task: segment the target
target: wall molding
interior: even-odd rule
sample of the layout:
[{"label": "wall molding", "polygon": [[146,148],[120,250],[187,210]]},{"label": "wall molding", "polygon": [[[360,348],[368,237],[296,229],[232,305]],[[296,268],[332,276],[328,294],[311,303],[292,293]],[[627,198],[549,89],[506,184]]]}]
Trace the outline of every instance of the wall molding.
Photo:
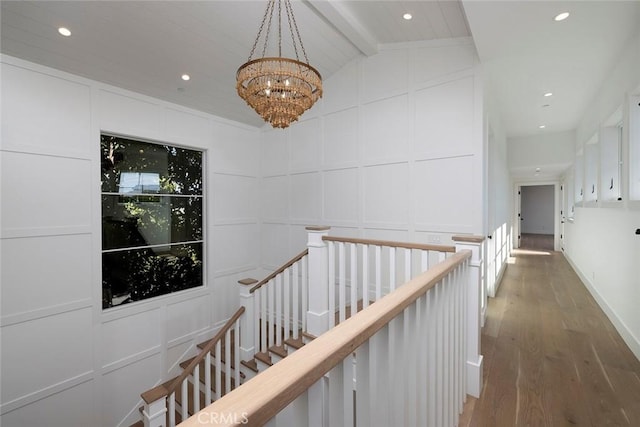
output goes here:
[{"label": "wall molding", "polygon": [[102,375],[106,375],[130,365],[156,355],[160,355],[163,350],[161,344],[153,347],[146,349],[142,351],[125,357],[116,361],[109,363],[101,367]]},{"label": "wall molding", "polygon": [[58,383],[41,389],[0,405],[0,416],[53,395],[87,382],[93,380],[94,371],[88,371]]},{"label": "wall molding", "polygon": [[640,360],[640,339],[637,338],[626,324],[616,313],[610,306],[606,300],[597,290],[577,266],[566,252],[564,250],[562,253],[572,268],[593,297],[612,323],[617,331],[621,336],[624,341],[636,357],[636,358]]},{"label": "wall molding", "polygon": [[0,327],[5,327],[52,316],[93,307],[93,302],[91,298],[84,299],[62,304],[13,314],[2,316],[0,319]]}]

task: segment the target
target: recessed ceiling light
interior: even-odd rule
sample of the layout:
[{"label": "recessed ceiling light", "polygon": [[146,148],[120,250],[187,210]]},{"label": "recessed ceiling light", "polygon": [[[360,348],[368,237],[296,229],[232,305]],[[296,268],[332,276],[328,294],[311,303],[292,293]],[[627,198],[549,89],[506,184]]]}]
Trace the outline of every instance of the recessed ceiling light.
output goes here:
[{"label": "recessed ceiling light", "polygon": [[67,37],[71,36],[71,31],[67,28],[63,27],[59,27],[58,30],[59,34],[63,35],[63,36]]},{"label": "recessed ceiling light", "polygon": [[537,172],[540,172],[541,169],[538,167],[534,170]]},{"label": "recessed ceiling light", "polygon": [[556,21],[562,21],[568,18],[570,14],[569,12],[564,12],[555,16],[554,19]]},{"label": "recessed ceiling light", "polygon": [[552,92],[548,92],[544,94],[544,97],[549,97],[553,95],[553,94]]},{"label": "recessed ceiling light", "polygon": [[412,19],[412,15],[409,13],[405,13],[403,16],[404,19],[406,20],[410,20]]},{"label": "recessed ceiling light", "polygon": [[542,129],[546,128],[546,125],[539,125],[539,128]]},{"label": "recessed ceiling light", "polygon": [[190,75],[186,74],[183,74],[181,77],[181,79],[185,81],[189,81],[190,79]]}]

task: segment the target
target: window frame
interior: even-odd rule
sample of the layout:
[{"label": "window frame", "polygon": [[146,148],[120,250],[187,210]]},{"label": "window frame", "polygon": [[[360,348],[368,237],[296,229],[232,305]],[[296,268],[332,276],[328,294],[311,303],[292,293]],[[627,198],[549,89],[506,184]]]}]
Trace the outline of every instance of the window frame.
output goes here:
[{"label": "window frame", "polygon": [[[138,303],[145,303],[185,292],[201,290],[206,287],[207,267],[207,214],[206,171],[207,151],[203,148],[190,146],[178,143],[162,141],[127,135],[101,130],[99,136],[100,140],[99,145],[100,153],[99,157],[102,163],[104,157],[102,151],[103,137],[109,137],[116,138],[131,142],[199,153],[200,170],[199,179],[199,192],[193,193],[179,193],[156,191],[158,192],[134,192],[104,191],[103,182],[104,165],[100,169],[100,225],[101,237],[99,247],[101,293],[103,302],[102,309],[103,313],[121,307],[129,307]],[[195,270],[199,278],[199,283],[182,289],[172,290],[147,297],[119,303],[114,305],[105,305],[104,268],[104,254],[142,250],[169,249],[184,249],[189,246],[195,251],[197,260],[199,264]],[[171,233],[175,230],[170,226],[165,230],[168,234],[168,241],[159,244],[127,245],[117,248],[104,249],[104,203],[105,197],[144,198],[143,203],[156,203],[162,199],[166,199],[167,215],[163,217],[168,219],[169,225],[173,219],[173,198],[180,199],[199,199],[199,239],[172,241]],[[178,259],[190,257],[166,253],[162,254],[158,253],[149,256],[149,258],[158,258],[162,257]],[[199,254],[197,248],[199,244]]]}]

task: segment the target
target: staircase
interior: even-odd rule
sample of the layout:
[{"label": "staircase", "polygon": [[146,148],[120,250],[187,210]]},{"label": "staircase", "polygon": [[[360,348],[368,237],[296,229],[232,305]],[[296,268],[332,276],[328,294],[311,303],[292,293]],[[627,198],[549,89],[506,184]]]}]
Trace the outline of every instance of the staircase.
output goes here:
[{"label": "staircase", "polygon": [[[133,426],[157,427],[174,426],[192,416],[246,382],[302,348],[329,329],[345,321],[427,268],[433,260],[441,261],[455,252],[455,247],[414,244],[328,237],[328,228],[309,227],[309,248],[295,257],[261,281],[246,279],[239,281],[241,307],[212,339],[199,344],[199,354],[180,363],[181,374],[141,394],[145,404],[140,410],[143,419]],[[318,259],[326,263],[318,269]]]}]

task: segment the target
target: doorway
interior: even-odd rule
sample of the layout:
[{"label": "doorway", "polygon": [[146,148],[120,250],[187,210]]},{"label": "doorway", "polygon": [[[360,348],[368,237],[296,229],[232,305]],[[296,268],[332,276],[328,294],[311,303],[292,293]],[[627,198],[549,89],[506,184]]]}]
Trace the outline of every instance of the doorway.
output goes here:
[{"label": "doorway", "polygon": [[535,185],[521,185],[518,189],[518,217],[517,225],[519,226],[517,248],[540,251],[551,251],[556,250],[556,232],[558,225],[556,215],[557,184],[537,184]]}]

